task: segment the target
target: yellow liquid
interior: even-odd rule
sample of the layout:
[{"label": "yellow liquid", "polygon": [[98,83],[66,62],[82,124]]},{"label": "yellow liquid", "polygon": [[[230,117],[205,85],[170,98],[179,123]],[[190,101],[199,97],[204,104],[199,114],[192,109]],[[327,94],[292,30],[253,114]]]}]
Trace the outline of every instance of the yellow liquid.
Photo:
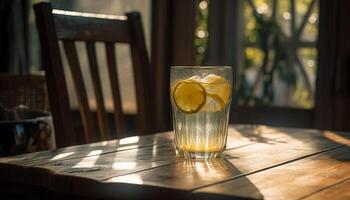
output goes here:
[{"label": "yellow liquid", "polygon": [[229,104],[227,104],[222,110],[215,112],[205,110],[190,114],[186,114],[182,112],[174,106],[173,107],[174,111],[173,114],[174,127],[175,131],[175,145],[178,153],[188,158],[207,158],[214,157],[218,154],[225,150],[226,145],[227,131],[229,111]]}]

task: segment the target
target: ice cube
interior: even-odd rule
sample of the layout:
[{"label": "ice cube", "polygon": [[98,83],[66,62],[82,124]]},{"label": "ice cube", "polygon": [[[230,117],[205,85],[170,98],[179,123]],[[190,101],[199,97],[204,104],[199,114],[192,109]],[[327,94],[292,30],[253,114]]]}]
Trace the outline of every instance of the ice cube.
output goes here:
[{"label": "ice cube", "polygon": [[222,83],[226,81],[224,78],[215,74],[210,74],[206,76],[202,79],[201,80],[202,83]]},{"label": "ice cube", "polygon": [[196,75],[194,76],[193,76],[187,79],[188,80],[195,80],[197,82],[201,82],[201,80],[200,76]]}]

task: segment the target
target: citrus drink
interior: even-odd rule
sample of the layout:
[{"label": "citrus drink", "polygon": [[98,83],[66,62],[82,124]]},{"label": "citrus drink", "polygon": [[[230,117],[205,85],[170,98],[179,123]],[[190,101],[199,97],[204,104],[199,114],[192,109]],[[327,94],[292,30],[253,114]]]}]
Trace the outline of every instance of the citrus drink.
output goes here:
[{"label": "citrus drink", "polygon": [[[231,99],[232,85],[232,81],[231,68],[224,67],[220,68],[208,67],[197,69],[191,68],[187,70],[182,68],[178,69],[172,67],[171,88],[171,98],[173,110],[173,120],[175,135],[175,144],[178,154],[188,158],[208,158],[217,157],[221,152],[225,150],[227,137],[229,111]],[[185,71],[183,73],[174,71],[179,70]]]}]

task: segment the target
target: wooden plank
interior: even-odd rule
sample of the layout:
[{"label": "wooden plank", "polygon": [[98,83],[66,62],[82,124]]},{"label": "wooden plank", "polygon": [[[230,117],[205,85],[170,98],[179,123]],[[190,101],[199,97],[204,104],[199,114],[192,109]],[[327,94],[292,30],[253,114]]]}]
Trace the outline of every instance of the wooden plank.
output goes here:
[{"label": "wooden plank", "polygon": [[342,180],[337,183],[334,184],[321,189],[314,193],[304,198],[305,199],[309,200],[328,199],[346,200],[350,199],[350,189],[349,191],[350,185],[350,179],[349,177],[344,180]]},{"label": "wooden plank", "polygon": [[[173,144],[173,132],[165,132],[152,135],[139,137],[140,136],[135,136],[126,138],[119,140],[114,140],[94,143],[90,144],[74,146],[55,150],[38,152],[29,154],[25,154],[6,158],[0,158],[0,162],[4,163],[8,163],[15,164],[23,166],[29,166],[40,165],[44,163],[49,163],[62,161],[66,160],[77,159],[85,157],[92,151],[98,150],[102,150],[104,154],[126,150],[146,147],[149,146],[156,145]],[[229,149],[251,144],[257,140],[264,141],[272,141],[277,138],[282,136],[276,134],[272,131],[265,135],[263,139],[259,139],[255,136],[250,135],[250,137],[248,133],[252,126],[235,126],[235,128],[230,126],[228,135],[227,148]]]},{"label": "wooden plank", "polygon": [[[73,159],[54,161],[34,167],[28,167],[16,165],[0,165],[1,180],[10,180],[31,185],[42,186],[58,192],[65,192],[69,191],[77,195],[102,195],[102,197],[111,197],[121,193],[127,196],[126,192],[138,188],[139,192],[132,195],[149,194],[155,196],[155,192],[176,191],[177,197],[187,196],[191,190],[244,175],[275,166],[317,153],[338,146],[347,141],[329,139],[330,135],[336,138],[344,139],[346,135],[341,133],[325,132],[315,130],[299,129],[275,128],[264,126],[239,126],[231,129],[228,141],[228,149],[224,160],[205,162],[190,162],[180,159],[176,159],[172,143],[103,154],[100,149],[87,149],[86,153],[91,153],[91,155],[86,154],[80,159]],[[106,188],[102,192],[91,188]],[[84,169],[84,165],[88,167]]]},{"label": "wooden plank", "polygon": [[[128,31],[128,24],[125,16],[102,16],[97,14],[83,13],[72,12],[66,11],[54,10],[53,12],[57,34],[58,39],[78,40],[91,41],[118,42],[130,42],[131,40],[130,35]],[[94,38],[94,40],[90,39]]]},{"label": "wooden plank", "polygon": [[137,103],[137,135],[143,135],[153,133],[155,130],[154,122],[155,124],[154,115],[156,113],[157,107],[154,101],[154,87],[155,81],[153,71],[151,67],[146,46],[143,29],[140,13],[135,12],[127,14],[129,25],[130,34],[133,40],[130,44],[131,55],[132,59],[135,87]]},{"label": "wooden plank", "polygon": [[[117,151],[145,147],[143,146],[155,145],[173,142],[173,132],[171,131],[140,137],[137,136],[125,138],[121,140],[113,140],[94,143],[74,146],[59,149],[37,152],[2,158],[0,158],[0,163],[9,163],[28,166],[49,162],[53,159],[52,161],[60,161],[62,160],[80,158],[86,156],[91,151],[101,149],[107,153]],[[317,130],[309,129],[301,129],[281,128],[277,129],[273,128],[267,128],[266,126],[246,125],[235,125],[229,127],[228,134],[227,148],[233,148],[245,145],[250,144],[250,141],[265,142],[271,142],[280,137],[286,136],[277,132],[282,131],[292,134],[298,134],[300,131],[299,137],[305,134],[306,138],[310,134],[319,134]],[[342,135],[347,133],[338,133]],[[69,153],[74,152],[73,155]]]},{"label": "wooden plank", "polygon": [[[72,173],[70,174],[78,173],[79,177],[84,177],[97,180],[102,180],[127,173],[131,173],[135,171],[139,171],[167,164],[174,163],[176,159],[175,154],[175,149],[173,143],[171,143],[152,145],[154,146],[148,146],[141,149],[134,149],[123,151],[110,152],[102,155],[103,150],[98,150],[90,151],[88,155],[82,158],[65,160],[65,161],[52,162],[35,166],[38,167],[48,169],[56,173]],[[233,149],[256,143],[258,141],[248,139],[245,137],[240,136],[241,132],[239,132],[234,129],[230,129],[230,135],[228,136],[227,149]],[[266,134],[264,142],[272,142],[278,141],[281,135],[276,135],[273,131],[272,134]],[[94,168],[90,171],[84,169],[92,166],[97,166],[96,174]],[[120,170],[119,164],[126,169]],[[84,174],[85,171],[89,173]],[[100,170],[99,167],[103,167]],[[112,170],[118,170],[115,172]]]},{"label": "wooden plank", "polygon": [[[94,143],[69,147],[47,151],[35,152],[36,153],[25,154],[4,158],[0,158],[0,163],[8,163],[26,166],[31,166],[44,163],[55,162],[70,159],[81,158],[87,156],[92,151],[97,150],[101,150],[105,153],[138,148],[153,145],[158,145],[173,142],[173,132],[171,131],[140,137],[138,136],[130,137],[119,140],[113,140]],[[284,137],[284,135],[279,134],[277,129],[270,129],[265,126],[243,125],[236,125],[234,126],[230,126],[228,132],[227,149],[235,148],[257,142],[271,142],[280,137]],[[284,130],[293,133],[300,129],[286,129]],[[316,130],[310,130],[306,133],[312,134]]]},{"label": "wooden plank", "polygon": [[10,157],[0,158],[0,163],[7,163],[25,166],[30,166],[45,163],[55,162],[70,159],[75,159],[85,157],[87,156],[89,152],[96,150],[101,150],[105,153],[120,151],[131,149],[140,148],[153,145],[171,143],[173,142],[173,132],[165,132],[141,137],[137,136],[129,137],[118,140],[113,140],[81,145],[74,146],[58,149],[51,150],[18,155]]},{"label": "wooden plank", "polygon": [[[90,179],[101,180],[110,177],[117,176],[147,169],[167,164],[172,163],[176,160],[174,145],[169,143],[164,145],[156,145],[147,147],[140,149],[135,149],[104,154],[98,154],[99,150],[91,151],[97,155],[87,157],[80,159],[69,160],[40,165],[36,167],[52,170],[56,175],[60,174],[78,176],[83,178],[85,177]],[[59,178],[58,176],[54,178]]]},{"label": "wooden plank", "polygon": [[124,115],[122,110],[121,95],[119,84],[119,82],[117,72],[117,65],[115,55],[115,48],[114,43],[106,43],[105,46],[107,61],[108,70],[109,70],[110,83],[112,91],[114,110],[115,127],[116,129],[117,137],[120,138],[126,135],[125,132],[125,126],[124,128],[125,122]]},{"label": "wooden plank", "polygon": [[83,124],[84,130],[85,142],[88,143],[95,142],[97,138],[96,137],[96,132],[93,125],[93,118],[88,103],[87,93],[85,87],[80,65],[76,48],[74,41],[67,40],[63,40],[63,44],[65,52],[70,68],[74,84],[75,89],[77,96],[79,104],[79,108],[81,116],[81,120]]},{"label": "wooden plank", "polygon": [[[350,176],[350,163],[346,161],[350,160],[350,150],[349,146],[343,146],[343,147],[335,149],[316,155],[280,166],[256,173],[249,175],[245,177],[236,179],[204,188],[195,191],[193,197],[201,199],[201,198],[210,199],[215,196],[214,194],[224,194],[228,196],[251,199],[255,197],[253,194],[258,191],[265,199],[320,199],[323,195],[327,193],[326,190],[318,193],[321,189],[330,187],[331,191],[333,185],[345,180],[349,180]],[[349,192],[342,191],[336,188],[333,188],[339,192],[331,197],[338,200],[337,196],[342,197],[349,195]]]},{"label": "wooden plank", "polygon": [[[222,161],[198,162],[191,163],[185,160],[179,160],[177,163],[123,176],[114,177],[103,181],[110,184],[128,184],[130,188],[139,185],[143,185],[151,188],[156,187],[160,190],[165,189],[170,189],[177,190],[180,194],[184,196],[188,195],[190,191],[208,185],[215,184],[220,181],[227,180],[247,174],[266,169],[296,160],[338,147],[339,148],[342,144],[329,139],[327,134],[321,132],[314,134],[305,134],[305,132],[291,134],[283,133],[287,135],[272,142],[260,142],[253,145],[249,145],[242,147],[226,151],[226,157]],[[113,192],[118,193],[123,193],[116,187]],[[114,193],[106,194],[106,198]],[[73,193],[79,191],[72,190]],[[93,191],[90,192],[92,196]]]},{"label": "wooden plank", "polygon": [[70,185],[72,181],[84,182],[86,179],[95,180],[103,179],[107,177],[116,176],[138,171],[171,163],[176,159],[173,144],[169,143],[164,145],[157,145],[145,147],[144,148],[121,151],[105,154],[100,150],[91,151],[89,156],[78,159],[74,159],[57,162],[53,162],[39,165],[37,167],[13,165],[14,164],[4,164],[0,165],[0,180],[33,186],[37,186],[61,192],[70,191],[66,188],[71,186]]},{"label": "wooden plank", "polygon": [[61,147],[73,145],[77,143],[77,138],[73,128],[71,112],[69,105],[68,95],[66,82],[64,74],[62,62],[58,44],[57,39],[53,16],[51,15],[52,9],[50,4],[42,2],[34,5],[35,15],[41,47],[45,51],[41,51],[42,66],[45,70],[47,84],[50,101],[50,108],[53,115],[53,121],[56,134],[57,132],[61,135],[56,137],[56,143],[57,147]]},{"label": "wooden plank", "polygon": [[94,91],[96,102],[97,114],[100,133],[100,139],[103,141],[111,138],[109,135],[109,131],[107,122],[106,117],[106,112],[103,97],[102,89],[99,70],[98,71],[98,66],[96,53],[95,44],[94,42],[87,42],[85,43],[90,67],[90,72],[92,80]]},{"label": "wooden plank", "polygon": [[[107,179],[115,176],[143,170],[169,164],[175,162],[175,156],[172,142],[167,144],[150,146],[144,148],[128,150],[122,151],[124,152],[105,153],[99,148],[92,150],[91,148],[79,159],[54,160],[34,163],[38,167],[29,167],[33,165],[33,162],[28,166],[28,162],[17,165],[10,164],[6,165],[4,164],[0,165],[0,172],[7,172],[0,177],[0,179],[33,185],[47,187],[54,183],[56,189],[63,188],[75,181],[84,182],[84,177],[86,178],[98,180]],[[258,141],[272,142],[283,135],[279,134],[278,130],[273,131],[272,129],[265,128],[261,126],[236,126],[236,128],[230,127],[228,139],[227,148],[236,148],[255,143]],[[163,149],[159,151],[164,151],[164,156],[159,158],[149,159],[151,158],[144,159],[146,155],[151,153],[150,149],[157,151],[158,148]],[[128,170],[118,170],[113,169],[113,164],[118,169],[118,164],[114,164],[117,162],[121,162],[121,167],[129,167]],[[77,163],[83,164],[90,163],[90,169],[84,169]],[[262,136],[258,136],[265,131],[267,132]],[[129,166],[134,166],[134,169]],[[19,179],[15,177],[22,177]],[[141,156],[135,156],[136,155],[143,155]]]},{"label": "wooden plank", "polygon": [[[156,185],[170,187],[186,190],[209,184],[218,180],[227,179],[235,175],[241,175],[244,173],[248,173],[275,165],[307,155],[309,153],[314,153],[315,149],[306,148],[296,149],[296,145],[301,145],[301,142],[295,142],[291,145],[282,143],[278,144],[268,144],[260,143],[226,151],[226,158],[223,163],[217,161],[213,162],[196,162],[190,163],[186,160],[181,160],[176,164],[142,172],[139,174],[142,179]],[[290,148],[290,151],[286,150],[283,155],[275,156],[276,152],[279,152],[285,148]],[[326,143],[323,148],[329,148],[334,145]],[[210,176],[210,167],[214,171],[220,169],[217,171]],[[239,170],[240,174],[236,174],[237,170],[230,170],[234,169],[232,165]],[[169,178],[164,180],[164,176]],[[172,179],[170,183],[168,179]],[[195,179],[193,177],[195,173]],[[111,180],[107,180],[109,183]]]}]

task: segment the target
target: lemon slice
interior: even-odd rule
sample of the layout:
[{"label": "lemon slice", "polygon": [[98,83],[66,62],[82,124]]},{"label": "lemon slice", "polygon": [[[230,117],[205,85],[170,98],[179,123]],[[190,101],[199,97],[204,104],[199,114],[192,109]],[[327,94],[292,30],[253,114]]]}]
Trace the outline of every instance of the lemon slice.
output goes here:
[{"label": "lemon slice", "polygon": [[217,97],[220,98],[224,105],[225,104],[229,101],[229,100],[231,96],[231,92],[232,88],[231,89],[231,84],[227,82],[223,83],[203,84],[204,88],[205,87],[208,94],[206,95],[216,96],[213,98]]},{"label": "lemon slice", "polygon": [[205,110],[215,112],[220,111],[225,107],[229,100],[231,96],[231,92],[232,88],[230,83],[222,77],[214,74],[209,74],[201,80],[202,86],[206,89],[206,93],[209,98],[207,98],[206,108],[208,108]]},{"label": "lemon slice", "polygon": [[206,94],[205,89],[201,84],[196,81],[192,79],[185,79],[187,80],[180,81],[175,87],[173,92],[173,96],[174,102],[179,109],[183,112],[189,114],[198,112],[203,106],[205,104],[206,100]]},{"label": "lemon slice", "polygon": [[218,112],[224,109],[225,104],[221,99],[220,97],[214,94],[209,94],[207,93],[206,103],[202,110],[208,112]]}]

